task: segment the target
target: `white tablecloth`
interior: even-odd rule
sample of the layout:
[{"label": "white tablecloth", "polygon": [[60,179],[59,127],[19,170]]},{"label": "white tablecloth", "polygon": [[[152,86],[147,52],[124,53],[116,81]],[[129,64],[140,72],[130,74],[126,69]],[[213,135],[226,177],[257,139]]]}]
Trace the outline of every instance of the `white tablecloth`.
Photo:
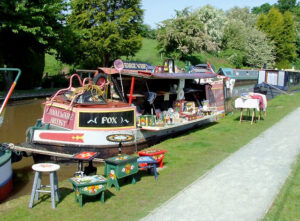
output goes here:
[{"label": "white tablecloth", "polygon": [[247,99],[237,98],[235,101],[235,108],[254,108],[259,111],[260,110],[259,105],[259,99]]}]

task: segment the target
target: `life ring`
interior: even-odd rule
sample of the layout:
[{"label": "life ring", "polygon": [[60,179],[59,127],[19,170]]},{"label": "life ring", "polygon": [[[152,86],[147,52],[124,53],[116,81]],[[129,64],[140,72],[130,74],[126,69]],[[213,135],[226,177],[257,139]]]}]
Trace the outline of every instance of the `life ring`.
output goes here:
[{"label": "life ring", "polygon": [[177,100],[181,100],[184,99],[184,93],[183,89],[182,89],[178,91],[177,94]]}]

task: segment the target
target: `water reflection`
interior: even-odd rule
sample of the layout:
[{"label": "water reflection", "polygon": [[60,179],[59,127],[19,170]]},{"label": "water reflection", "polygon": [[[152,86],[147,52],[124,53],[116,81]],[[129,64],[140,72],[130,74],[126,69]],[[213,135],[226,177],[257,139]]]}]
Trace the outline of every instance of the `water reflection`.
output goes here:
[{"label": "water reflection", "polygon": [[[34,100],[16,101],[8,104],[6,109],[3,123],[0,129],[0,142],[11,142],[16,144],[21,143],[25,141],[26,133],[26,129],[31,126],[34,125],[37,119],[41,118],[43,109],[42,104],[46,99],[32,99]],[[24,158],[20,161],[12,164],[13,170],[13,190],[10,196],[6,201],[13,199],[26,194],[30,194],[32,186],[33,178],[34,174],[31,167],[34,163],[32,157],[22,157]],[[58,172],[58,177],[59,181],[67,179],[73,176],[74,173],[77,169],[77,163],[60,164],[61,168]],[[49,176],[43,176],[43,183],[49,183]]]}]

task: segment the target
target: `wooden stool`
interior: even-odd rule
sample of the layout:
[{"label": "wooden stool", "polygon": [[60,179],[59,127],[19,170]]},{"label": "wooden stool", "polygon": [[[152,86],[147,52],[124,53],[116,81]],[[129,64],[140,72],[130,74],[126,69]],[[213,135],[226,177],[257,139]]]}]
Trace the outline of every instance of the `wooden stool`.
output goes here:
[{"label": "wooden stool", "polygon": [[[55,208],[55,197],[57,201],[59,201],[58,182],[57,175],[56,171],[60,169],[60,166],[56,164],[50,163],[41,163],[39,164],[34,164],[31,168],[35,171],[35,175],[32,190],[31,197],[29,205],[29,208],[32,208],[34,200],[38,200],[39,198],[39,194],[40,192],[47,193],[51,193],[52,208]],[[50,186],[48,185],[41,185],[42,173],[44,172],[48,172],[50,176]],[[41,190],[43,189],[40,189],[45,187],[50,187],[50,190]]]},{"label": "wooden stool", "polygon": [[156,167],[157,162],[153,157],[147,156],[141,156],[143,157],[138,157],[137,161],[139,168],[146,169],[149,174],[151,174],[151,169],[153,169],[153,171],[156,181],[158,177],[157,174],[157,165]]}]

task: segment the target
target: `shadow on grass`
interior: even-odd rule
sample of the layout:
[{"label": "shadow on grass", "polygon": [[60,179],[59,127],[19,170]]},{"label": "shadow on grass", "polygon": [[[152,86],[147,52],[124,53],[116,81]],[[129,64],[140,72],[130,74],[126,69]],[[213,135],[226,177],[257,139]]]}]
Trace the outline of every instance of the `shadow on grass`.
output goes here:
[{"label": "shadow on grass", "polygon": [[[94,196],[89,196],[83,195],[83,200],[82,198],[83,206],[87,203],[96,202],[97,202],[101,203],[100,198],[102,193],[98,194]],[[109,200],[111,199],[111,197],[115,196],[115,194],[111,192],[107,189],[108,190],[104,191],[104,203]]]},{"label": "shadow on grass", "polygon": [[[252,118],[252,116],[247,116],[249,115],[245,116],[243,114],[243,118],[242,121],[247,121],[251,122]],[[254,118],[254,122],[257,121],[255,122],[259,122],[259,118],[258,116]],[[235,118],[234,121],[240,121],[240,116],[239,116]],[[264,120],[264,116],[263,118],[262,116],[260,120],[263,121]]]},{"label": "shadow on grass", "polygon": [[199,130],[203,130],[205,129],[216,125],[220,123],[218,122],[213,122],[199,126],[196,127],[188,130],[189,131],[178,133],[180,134],[176,134],[173,136],[172,134],[172,137],[180,137],[184,136],[197,132]]},{"label": "shadow on grass", "polygon": [[[153,169],[149,170],[145,169],[143,170],[139,170],[137,177],[137,181],[141,180],[143,177],[153,177],[154,180],[155,178],[154,174]],[[157,174],[159,178],[159,173],[157,170]]]},{"label": "shadow on grass", "polygon": [[31,178],[33,173],[32,174],[32,170],[31,166],[27,166],[19,169],[13,169],[13,185],[13,190],[11,194],[11,196],[18,195],[19,191],[20,193],[24,187],[25,186],[29,183],[31,182]]},{"label": "shadow on grass", "polygon": [[[67,196],[73,192],[73,189],[62,187],[63,188],[59,188],[59,202],[57,202],[57,205],[59,205]],[[51,194],[49,193],[50,194],[45,194],[41,195],[40,193],[39,199],[38,201],[34,201],[33,207],[42,203],[49,199],[50,199],[50,202],[51,201],[50,197],[51,199]]]}]

